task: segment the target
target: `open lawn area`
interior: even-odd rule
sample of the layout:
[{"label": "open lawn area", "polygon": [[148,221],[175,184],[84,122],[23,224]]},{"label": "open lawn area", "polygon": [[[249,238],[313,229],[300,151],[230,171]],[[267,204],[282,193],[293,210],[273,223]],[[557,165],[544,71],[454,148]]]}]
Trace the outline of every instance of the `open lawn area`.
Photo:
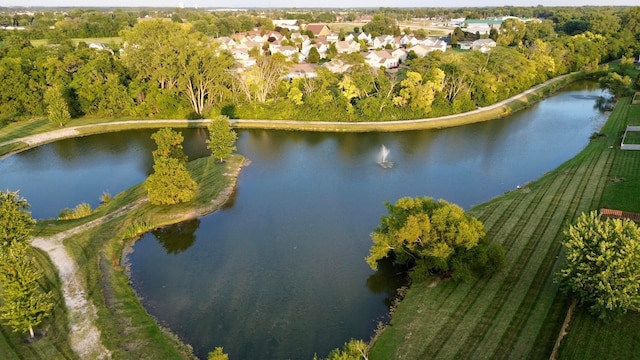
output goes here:
[{"label": "open lawn area", "polygon": [[[506,251],[507,267],[494,277],[458,284],[446,279],[432,288],[428,282],[415,284],[397,308],[390,326],[375,340],[369,359],[548,359],[557,337],[571,300],[560,293],[553,276],[562,266],[561,246],[562,230],[581,213],[605,207],[640,213],[640,152],[619,150],[620,140],[629,119],[635,113],[630,98],[623,98],[616,106],[602,132],[605,136],[595,139],[578,155],[536,181],[470,210],[472,214],[484,222],[489,237],[503,244]],[[639,329],[640,314],[631,314],[620,324],[606,324],[591,318],[579,308],[569,328],[558,358],[593,359],[632,359],[640,353]],[[625,343],[613,351],[608,349],[616,343]],[[592,341],[599,345],[585,346],[584,341]]]},{"label": "open lawn area", "polygon": [[[70,39],[74,45],[77,45],[81,42],[85,42],[86,44],[95,43],[101,43],[112,49],[119,49],[122,43],[122,39],[119,37],[104,37],[102,38],[74,38]],[[36,40],[31,40],[31,44],[35,47],[48,44],[48,39],[38,39]]]}]

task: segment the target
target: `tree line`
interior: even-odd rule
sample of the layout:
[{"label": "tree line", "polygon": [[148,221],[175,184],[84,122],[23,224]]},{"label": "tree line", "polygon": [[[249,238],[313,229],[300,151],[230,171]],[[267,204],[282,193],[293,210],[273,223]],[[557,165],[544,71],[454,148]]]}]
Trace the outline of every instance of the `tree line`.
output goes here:
[{"label": "tree line", "polygon": [[[329,55],[351,65],[343,74],[332,73],[323,67],[318,67],[318,77],[283,80],[292,63],[279,54],[261,55],[254,51],[256,66],[240,71],[229,52],[221,49],[219,42],[198,21],[211,14],[192,12],[185,14],[193,22],[163,21],[144,21],[133,25],[122,16],[122,51],[114,54],[89,48],[85,42],[74,45],[69,39],[34,48],[28,38],[15,32],[4,36],[0,52],[0,120],[9,121],[45,116],[60,124],[78,116],[164,118],[202,117],[219,114],[240,118],[352,121],[372,121],[432,117],[467,111],[505,99],[555,76],[578,70],[596,70],[601,63],[616,59],[632,59],[640,53],[640,24],[637,20],[640,7],[600,12],[606,17],[590,19],[587,30],[568,35],[548,21],[532,21],[504,27],[497,35],[499,46],[488,52],[435,51],[422,58],[411,57],[395,72],[369,68],[360,54]],[[572,13],[578,20],[595,14],[586,10],[586,15],[580,12]],[[381,20],[391,15],[383,13],[375,16]],[[246,20],[246,26],[264,25]]]}]

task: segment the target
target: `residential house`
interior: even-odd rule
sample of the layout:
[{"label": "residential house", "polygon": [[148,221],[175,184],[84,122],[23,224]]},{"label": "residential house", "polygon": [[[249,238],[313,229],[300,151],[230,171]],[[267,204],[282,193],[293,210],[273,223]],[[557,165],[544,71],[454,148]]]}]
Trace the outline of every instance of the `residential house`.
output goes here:
[{"label": "residential house", "polygon": [[413,46],[417,45],[421,43],[421,40],[412,35],[408,34],[406,34],[400,38],[399,43],[400,46],[405,48],[409,48]]},{"label": "residential house", "polygon": [[335,43],[335,44],[337,51],[339,54],[348,53],[359,52],[360,50],[360,45],[358,42],[354,41],[339,41]]},{"label": "residential house", "polygon": [[318,76],[316,69],[319,66],[315,64],[302,63],[298,63],[300,64],[295,64],[290,68],[289,73],[284,77],[290,80],[297,78],[314,78]]},{"label": "residential house", "polygon": [[435,50],[439,50],[443,52],[445,52],[447,47],[447,43],[444,40],[431,38],[425,38],[421,43],[421,45],[423,45],[431,49],[431,51]]},{"label": "residential house", "polygon": [[310,31],[317,37],[322,36],[326,36],[331,34],[331,30],[329,29],[327,25],[321,24],[308,24],[305,29]]},{"label": "residential house", "polygon": [[297,24],[298,20],[296,19],[274,19],[272,21],[274,28],[277,27],[289,29],[291,31],[299,31],[300,28]]},{"label": "residential house", "polygon": [[370,44],[372,43],[372,39],[370,34],[367,34],[363,32],[364,33],[360,33],[357,37],[358,42],[359,41],[362,40],[366,42],[364,43]]},{"label": "residential house", "polygon": [[217,38],[214,38],[213,41],[215,41],[219,43],[221,49],[228,50],[235,48],[237,45],[236,41],[233,38],[229,37],[221,37]]},{"label": "residential house", "polygon": [[397,48],[391,52],[391,54],[398,62],[398,64],[405,62],[407,58],[408,53],[405,49],[401,48]]},{"label": "residential house", "polygon": [[339,41],[339,34],[337,33],[332,32],[332,33],[328,35],[325,37],[326,39],[329,43],[333,43]]},{"label": "residential house", "polygon": [[472,49],[482,51],[480,52],[485,53],[489,51],[497,45],[495,41],[492,39],[479,39],[472,42]]},{"label": "residential house", "polygon": [[435,49],[432,49],[432,48],[422,44],[418,44],[407,49],[409,52],[412,51],[416,54],[417,57],[424,57],[429,53]]},{"label": "residential house", "polygon": [[298,48],[297,48],[293,46],[286,46],[277,45],[273,46],[270,46],[270,50],[272,54],[279,53],[290,59],[297,59],[298,53]]},{"label": "residential house", "polygon": [[352,65],[353,64],[346,63],[343,61],[339,59],[332,59],[331,61],[327,62],[322,65],[326,68],[331,72],[336,74],[340,74],[346,72]]},{"label": "residential house", "polygon": [[245,68],[255,65],[256,61],[252,58],[249,56],[249,52],[247,49],[239,48],[234,48],[236,49],[231,49],[229,50],[231,54],[238,64]]},{"label": "residential house", "polygon": [[395,44],[394,39],[391,35],[380,35],[382,36],[375,37],[372,42],[372,44],[373,48],[378,49],[386,48],[388,44],[389,45],[395,48]]},{"label": "residential house", "polygon": [[243,41],[242,41],[236,45],[237,50],[238,49],[243,49],[250,50],[254,48],[258,48],[261,53],[262,51],[262,43],[247,40]]},{"label": "residential house", "polygon": [[92,42],[87,46],[90,48],[101,51],[106,51],[110,53],[112,55],[114,54],[113,50],[112,50],[101,43]]},{"label": "residential house", "polygon": [[385,67],[383,68],[389,69],[398,67],[398,59],[392,56],[390,52],[386,50],[378,50],[376,51],[372,51],[365,55],[365,62],[374,68]]},{"label": "residential house", "polygon": [[461,50],[471,50],[473,45],[473,42],[471,41],[462,41],[458,42],[458,45]]},{"label": "residential house", "polygon": [[328,50],[328,46],[325,44],[319,43],[315,43],[317,44],[309,44],[308,46],[301,48],[303,49],[299,52],[303,57],[304,58],[300,60],[305,60],[309,57],[308,56],[310,50],[315,47],[317,50],[320,56],[320,58],[326,58],[326,57]]}]

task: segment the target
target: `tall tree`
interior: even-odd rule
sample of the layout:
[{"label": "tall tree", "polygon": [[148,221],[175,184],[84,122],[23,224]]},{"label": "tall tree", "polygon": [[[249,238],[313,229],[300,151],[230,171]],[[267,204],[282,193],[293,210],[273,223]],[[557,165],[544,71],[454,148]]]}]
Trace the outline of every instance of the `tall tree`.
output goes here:
[{"label": "tall tree", "polygon": [[122,59],[123,63],[132,71],[136,80],[143,83],[152,83],[164,92],[179,92],[189,103],[193,111],[199,114],[204,114],[215,102],[220,102],[222,97],[226,94],[229,80],[228,70],[233,66],[233,59],[228,52],[220,51],[216,42],[211,42],[201,33],[193,30],[190,24],[184,24],[160,21],[148,21],[137,24],[133,29],[122,32],[123,41],[127,44]]},{"label": "tall tree", "polygon": [[28,211],[29,207],[27,200],[19,196],[18,192],[5,191],[0,191],[0,225],[0,251],[13,243],[29,243],[31,234],[31,227],[35,222]]},{"label": "tall tree", "polygon": [[28,332],[32,338],[35,334],[33,328],[41,323],[50,313],[54,305],[51,293],[42,291],[38,282],[42,279],[44,273],[34,264],[29,252],[29,244],[15,242],[0,251],[0,285],[3,303],[0,307],[0,318],[13,327],[14,331]]},{"label": "tall tree", "polygon": [[219,160],[220,164],[226,158],[233,153],[236,149],[235,143],[237,139],[237,134],[231,127],[229,120],[227,116],[221,115],[211,120],[210,124],[208,125],[209,137],[207,141],[207,148],[211,150],[211,156]]},{"label": "tall tree", "polygon": [[596,211],[580,214],[575,224],[571,225],[565,230],[563,242],[565,249],[565,268],[558,273],[562,290],[566,293],[576,294],[580,304],[588,305],[590,312],[601,318],[618,318],[629,310],[640,311],[640,228],[633,221],[600,217]]},{"label": "tall tree", "polygon": [[307,59],[307,62],[310,63],[315,64],[319,62],[320,60],[320,55],[316,47],[314,45],[309,51]]},{"label": "tall tree", "polygon": [[406,79],[401,81],[401,89],[398,96],[394,99],[394,103],[398,106],[408,105],[411,109],[419,111],[423,114],[429,113],[433,102],[435,98],[436,93],[442,90],[445,73],[437,67],[430,71],[430,78],[426,79],[419,73],[411,71],[407,71],[406,75]]},{"label": "tall tree", "polygon": [[66,101],[63,96],[62,89],[58,86],[52,86],[47,89],[45,93],[44,99],[47,107],[47,112],[49,120],[50,121],[57,124],[61,127],[65,125],[71,118],[68,105]]},{"label": "tall tree", "polygon": [[275,93],[275,90],[285,74],[288,67],[285,56],[279,53],[271,56],[261,56],[256,59],[256,63],[249,71],[234,71],[234,84],[241,94],[242,93],[249,102],[255,101],[261,103],[265,103],[268,99],[270,94]]},{"label": "tall tree", "polygon": [[160,130],[152,135],[152,139],[157,143],[157,150],[153,151],[154,163],[153,167],[154,171],[145,182],[145,187],[147,191],[149,201],[153,204],[157,205],[164,204],[175,204],[189,201],[194,198],[197,187],[197,183],[192,178],[186,167],[186,157],[183,152],[182,147],[183,138],[181,134],[167,128]]}]

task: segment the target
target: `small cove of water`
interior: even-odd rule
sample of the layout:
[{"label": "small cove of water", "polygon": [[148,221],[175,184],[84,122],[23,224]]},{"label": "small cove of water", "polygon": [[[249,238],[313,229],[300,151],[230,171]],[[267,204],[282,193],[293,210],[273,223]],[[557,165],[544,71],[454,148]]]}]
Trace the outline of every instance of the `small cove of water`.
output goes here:
[{"label": "small cove of water", "polygon": [[[575,155],[586,145],[590,134],[597,131],[606,118],[594,105],[604,93],[589,83],[576,83],[550,98],[504,119],[449,129],[395,133],[332,134],[251,130],[239,132],[238,151],[252,161],[241,171],[233,203],[212,215],[145,234],[136,244],[130,257],[132,282],[150,313],[192,345],[201,358],[216,346],[222,346],[232,359],[311,359],[315,351],[321,357],[351,338],[369,339],[378,322],[386,320],[389,297],[398,280],[391,269],[384,273],[371,272],[364,260],[370,245],[369,235],[385,212],[384,201],[393,202],[403,196],[428,196],[442,198],[468,208],[533,180]],[[83,201],[97,206],[99,197],[105,190],[114,194],[144,179],[152,168],[150,131],[135,131],[71,139],[29,150],[0,161],[0,188],[19,191],[31,204],[35,218],[54,217],[62,207],[72,207]],[[200,130],[185,131],[185,149],[191,158],[206,156],[205,133]],[[382,143],[390,150],[388,158],[395,165],[386,170],[377,164]]]}]

